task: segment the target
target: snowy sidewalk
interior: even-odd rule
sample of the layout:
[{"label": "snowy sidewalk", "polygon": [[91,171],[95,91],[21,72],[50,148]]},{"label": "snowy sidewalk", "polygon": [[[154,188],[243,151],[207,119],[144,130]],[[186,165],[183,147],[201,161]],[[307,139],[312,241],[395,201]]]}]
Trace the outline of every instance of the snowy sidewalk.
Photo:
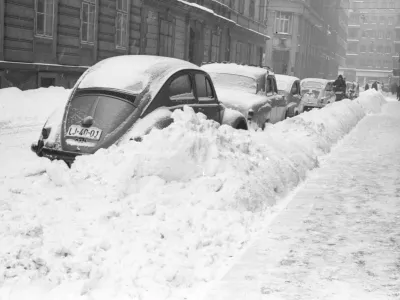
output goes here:
[{"label": "snowy sidewalk", "polygon": [[386,105],[382,114],[365,117],[349,135],[335,147],[295,195],[285,210],[280,213],[255,243],[221,281],[216,283],[205,299],[210,300],[247,299],[251,300],[266,299],[302,300],[307,299],[356,299],[361,300],[400,299],[400,102],[391,102]]}]

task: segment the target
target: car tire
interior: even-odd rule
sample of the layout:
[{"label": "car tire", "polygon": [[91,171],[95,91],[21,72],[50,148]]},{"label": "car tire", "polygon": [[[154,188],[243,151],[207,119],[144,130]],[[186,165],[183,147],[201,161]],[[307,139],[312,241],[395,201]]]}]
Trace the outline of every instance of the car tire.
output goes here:
[{"label": "car tire", "polygon": [[262,126],[261,129],[264,131],[268,123],[269,125],[270,121],[271,120],[266,120]]},{"label": "car tire", "polygon": [[236,123],[237,123],[234,128],[238,130],[248,130],[247,122],[243,119],[239,119]]},{"label": "car tire", "polygon": [[289,114],[289,110],[286,110],[285,117],[284,119],[290,118]]}]

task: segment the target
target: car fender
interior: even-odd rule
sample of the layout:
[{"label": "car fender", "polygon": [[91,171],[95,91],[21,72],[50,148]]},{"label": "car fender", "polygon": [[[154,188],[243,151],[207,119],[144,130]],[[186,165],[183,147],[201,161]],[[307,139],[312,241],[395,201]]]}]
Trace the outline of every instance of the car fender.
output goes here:
[{"label": "car fender", "polygon": [[268,101],[262,105],[254,108],[254,116],[252,120],[250,120],[257,124],[260,128],[262,128],[266,122],[270,122],[271,118],[271,115],[273,106],[270,101]]},{"label": "car fender", "polygon": [[221,124],[226,125],[228,125],[236,129],[242,129],[247,130],[248,128],[247,120],[246,119],[242,113],[236,110],[224,107],[223,107]]},{"label": "car fender", "polygon": [[131,140],[137,140],[137,141],[141,140],[141,137],[148,134],[153,128],[162,129],[167,127],[173,123],[172,115],[172,111],[166,107],[160,107],[143,117],[138,119],[131,128],[118,143],[118,144],[124,141]]}]

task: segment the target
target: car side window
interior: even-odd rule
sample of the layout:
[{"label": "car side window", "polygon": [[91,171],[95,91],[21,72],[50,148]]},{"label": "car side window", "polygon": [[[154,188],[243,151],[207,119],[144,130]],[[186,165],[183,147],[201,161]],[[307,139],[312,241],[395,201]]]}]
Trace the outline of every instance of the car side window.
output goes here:
[{"label": "car side window", "polygon": [[291,94],[294,95],[298,94],[298,90],[296,82],[294,82],[291,89]]},{"label": "car side window", "polygon": [[275,90],[273,79],[272,77],[268,76],[266,82],[266,94],[269,95],[274,93],[274,88]]},{"label": "car side window", "polygon": [[214,101],[215,99],[214,93],[212,89],[210,80],[203,74],[197,74],[195,75],[196,89],[196,93],[199,101]]},{"label": "car side window", "polygon": [[272,77],[273,87],[273,91],[275,95],[276,93],[277,95],[278,91],[277,85],[275,77]]},{"label": "car side window", "polygon": [[170,83],[169,90],[169,97],[171,101],[195,100],[191,79],[189,75],[185,74],[180,76],[176,78]]},{"label": "car side window", "polygon": [[301,95],[301,91],[300,82],[298,81],[296,81],[297,90],[297,94],[300,95]]}]

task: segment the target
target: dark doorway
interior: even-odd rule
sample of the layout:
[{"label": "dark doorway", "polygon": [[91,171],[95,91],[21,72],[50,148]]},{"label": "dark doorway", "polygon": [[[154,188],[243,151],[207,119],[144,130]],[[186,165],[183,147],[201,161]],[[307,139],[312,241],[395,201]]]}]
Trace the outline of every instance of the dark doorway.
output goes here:
[{"label": "dark doorway", "polygon": [[286,74],[288,73],[289,55],[289,51],[287,50],[273,50],[272,60],[273,62],[273,69],[275,73],[280,74]]},{"label": "dark doorway", "polygon": [[189,61],[193,63],[196,63],[195,50],[196,44],[197,44],[195,31],[191,28],[190,29],[189,49]]},{"label": "dark doorway", "polygon": [[55,86],[55,78],[45,77],[41,77],[40,82],[40,87],[47,88],[51,86]]}]

